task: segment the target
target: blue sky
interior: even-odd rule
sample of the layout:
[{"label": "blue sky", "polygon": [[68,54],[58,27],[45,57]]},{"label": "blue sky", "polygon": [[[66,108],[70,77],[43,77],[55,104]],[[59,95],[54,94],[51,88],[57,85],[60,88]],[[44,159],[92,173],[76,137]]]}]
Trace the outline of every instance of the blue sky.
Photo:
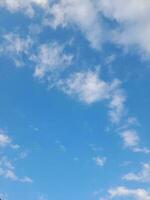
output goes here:
[{"label": "blue sky", "polygon": [[0,0],[0,89],[1,93],[0,102],[0,197],[4,200],[64,200],[68,199],[75,200],[120,200],[124,199],[139,200],[150,200],[150,140],[149,107],[150,97],[149,93],[150,77],[150,41],[149,37],[150,29],[150,3],[146,0],[60,0]]}]

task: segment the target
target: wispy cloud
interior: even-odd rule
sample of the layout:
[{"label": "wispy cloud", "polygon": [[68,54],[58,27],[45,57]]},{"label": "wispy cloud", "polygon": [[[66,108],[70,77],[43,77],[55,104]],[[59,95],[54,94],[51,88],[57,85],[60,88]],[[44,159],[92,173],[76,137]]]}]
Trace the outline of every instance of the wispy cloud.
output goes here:
[{"label": "wispy cloud", "polygon": [[[33,18],[36,14],[35,7],[41,8],[44,12],[43,18],[45,18],[43,24],[51,26],[51,28],[55,29],[58,27],[72,27],[76,28],[82,32],[85,37],[90,43],[92,47],[97,49],[101,49],[103,43],[113,43],[122,46],[126,48],[131,47],[136,50],[143,54],[150,54],[150,41],[149,36],[150,30],[149,13],[150,5],[149,1],[145,0],[141,1],[129,0],[126,1],[122,0],[114,0],[113,2],[110,0],[98,0],[100,1],[83,0],[82,2],[79,0],[61,0],[57,1],[39,0],[30,0],[26,1],[20,0],[0,0],[0,7],[5,8],[12,13],[17,12],[21,12]],[[103,25],[107,22],[104,18],[108,21],[116,21],[116,26],[114,27],[110,26],[110,27]],[[125,12],[121,12],[123,6]]]},{"label": "wispy cloud", "polygon": [[120,81],[116,79],[110,83],[105,81],[99,76],[99,72],[98,71],[94,71],[88,70],[89,71],[82,72],[78,72],[71,75],[70,77],[65,80],[61,80],[58,85],[60,89],[66,93],[67,94],[73,97],[78,99],[80,101],[85,103],[89,105],[95,103],[95,102],[108,101],[109,115],[112,122],[113,123],[118,123],[121,119],[124,114],[125,109],[124,104],[126,98],[125,97],[123,91],[120,86],[121,86],[121,82]]},{"label": "wispy cloud", "polygon": [[93,159],[96,165],[100,167],[103,167],[105,164],[107,159],[105,158],[107,157],[103,157],[97,156],[98,157],[94,157]]},{"label": "wispy cloud", "polygon": [[33,181],[30,177],[24,176],[26,177],[20,178],[18,177],[15,172],[15,168],[11,161],[5,156],[3,156],[0,160],[0,176],[1,176],[7,179],[14,181],[25,183],[32,183]]},{"label": "wispy cloud", "polygon": [[56,143],[61,151],[64,152],[68,151],[67,150],[66,146],[59,140],[56,140]]},{"label": "wispy cloud", "polygon": [[132,172],[127,174],[123,176],[123,179],[127,181],[131,181],[144,182],[150,182],[150,164],[148,163],[144,163],[143,165],[142,163],[142,167],[141,171],[137,172],[138,173],[134,173]]},{"label": "wispy cloud", "polygon": [[23,56],[28,55],[28,52],[32,45],[32,40],[29,36],[26,38],[22,37],[18,34],[14,33],[7,33],[2,36],[2,42],[0,48],[0,55],[6,55],[12,59],[17,67],[24,65],[23,58]]},{"label": "wispy cloud", "polygon": [[4,147],[10,145],[11,143],[11,138],[7,135],[5,134],[4,130],[0,129],[0,147]]},{"label": "wispy cloud", "polygon": [[39,78],[45,78],[49,75],[53,76],[52,73],[55,74],[62,72],[63,70],[72,64],[73,56],[73,55],[65,53],[64,50],[65,47],[58,44],[58,43],[53,42],[49,44],[44,44],[40,46],[39,46],[37,55],[32,55],[30,59],[36,64],[35,69],[34,75]]},{"label": "wispy cloud", "polygon": [[6,133],[7,132],[2,129],[0,129],[0,148],[3,148],[3,152],[1,153],[0,164],[0,176],[1,176],[7,179],[14,181],[25,183],[32,183],[33,181],[30,177],[26,176],[22,178],[21,178],[17,176],[15,171],[15,167],[12,162],[13,159],[9,159],[5,150],[6,148],[10,148],[15,151],[20,149],[20,146],[18,144],[14,144],[12,138],[7,135]]},{"label": "wispy cloud", "polygon": [[13,149],[18,149],[20,146],[18,144],[14,144],[12,141],[11,137],[7,135],[6,131],[2,129],[0,129],[0,147],[9,147]]},{"label": "wispy cloud", "polygon": [[150,153],[150,149],[149,149],[146,147],[141,147],[140,144],[140,138],[136,130],[132,129],[128,129],[124,131],[120,134],[120,135],[123,140],[123,142],[125,147],[130,149],[134,152],[139,152],[143,153],[148,154]]}]

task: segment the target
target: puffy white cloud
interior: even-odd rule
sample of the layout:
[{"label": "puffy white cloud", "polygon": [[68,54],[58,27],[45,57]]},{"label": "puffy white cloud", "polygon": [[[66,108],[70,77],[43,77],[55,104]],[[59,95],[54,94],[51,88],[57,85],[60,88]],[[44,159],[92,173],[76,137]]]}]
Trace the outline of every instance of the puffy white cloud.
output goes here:
[{"label": "puffy white cloud", "polygon": [[[114,0],[113,2],[110,0],[101,0],[97,1],[99,3],[99,7],[102,13],[103,12],[107,17],[111,17],[120,22],[129,22],[129,20],[133,21],[137,21],[137,19],[145,19],[146,15],[147,17],[149,16],[150,2],[146,0],[125,0],[127,1],[121,0]],[[122,10],[121,8],[123,7],[124,9]]]},{"label": "puffy white cloud", "polygon": [[140,139],[138,134],[136,130],[130,129],[126,129],[128,130],[123,131],[120,135],[123,140],[124,146],[130,149],[134,152],[139,152],[143,153],[148,154],[150,153],[150,149],[149,149],[145,147],[140,147]]},{"label": "puffy white cloud", "polygon": [[[140,51],[145,54],[150,54],[150,37],[149,39],[150,31],[150,24],[149,20],[150,16],[149,12],[150,8],[150,2],[147,0],[114,0],[113,2],[110,0],[81,0],[60,0],[56,1],[40,0],[0,0],[0,6],[7,8],[11,12],[21,11],[27,14],[32,17],[35,13],[33,4],[39,7],[44,8],[44,14],[45,18],[44,23],[49,25],[55,29],[59,26],[65,27],[66,26],[71,27],[73,26],[78,28],[83,34],[90,43],[93,48],[100,49],[103,42],[111,41],[117,44],[127,47],[136,47]],[[101,15],[104,15],[107,20],[115,21],[117,25],[116,28],[112,27],[105,30],[105,20],[102,21]]]},{"label": "puffy white cloud", "polygon": [[141,172],[140,170],[138,173],[132,173],[134,172],[129,173],[124,176],[123,177],[124,180],[131,181],[146,182],[150,182],[150,164],[148,163],[144,163],[142,166]]},{"label": "puffy white cloud", "polygon": [[109,199],[114,199],[115,197],[130,198],[131,198],[135,200],[150,200],[150,192],[144,189],[139,188],[137,189],[131,189],[124,187],[116,187],[118,188],[111,189],[107,192],[109,192]]},{"label": "puffy white cloud", "polygon": [[103,13],[109,20],[113,20],[117,22],[118,26],[118,27],[113,33],[113,38],[114,42],[122,45],[126,47],[130,47],[134,46],[144,53],[149,54],[150,52],[150,37],[149,39],[150,31],[150,20],[149,22],[150,15],[150,11],[149,13],[150,7],[150,1],[146,0],[125,0],[127,1],[121,0],[113,0],[115,1],[107,0],[99,0],[98,2],[101,13]]},{"label": "puffy white cloud", "polygon": [[52,18],[46,20],[48,24],[49,24],[55,28],[58,26],[68,26],[66,25],[73,26],[71,25],[78,27],[78,28],[85,36],[91,44],[92,47],[95,48],[99,49],[101,48],[102,38],[101,24],[97,8],[94,2],[95,1],[87,0],[81,0],[83,1],[77,0],[61,0],[56,3],[50,8],[50,13],[52,16]]},{"label": "puffy white cloud", "polygon": [[73,57],[71,54],[68,54],[64,52],[64,46],[62,46],[57,43],[52,43],[50,44],[44,44],[40,46],[38,51],[37,55],[32,55],[30,59],[35,62],[36,66],[35,67],[35,71],[34,75],[39,78],[42,78],[48,75],[53,72],[54,74],[58,72],[61,72],[72,63]]},{"label": "puffy white cloud", "polygon": [[97,73],[96,72],[88,71],[86,72],[79,72],[71,75],[68,79],[64,80],[59,83],[62,90],[69,95],[76,97],[81,101],[87,103],[87,104],[91,104],[98,101],[104,100],[109,98],[109,93],[110,89],[109,84],[108,84],[104,81],[100,79],[99,78]]},{"label": "puffy white cloud", "polygon": [[[63,26],[71,25],[75,25],[84,33],[86,37],[90,42],[92,46],[96,48],[100,48],[101,44],[105,42],[111,41],[126,47],[134,47],[143,53],[148,54],[150,53],[150,37],[149,39],[150,31],[150,24],[149,20],[150,16],[149,9],[150,11],[150,2],[147,0],[126,0],[128,1],[120,0],[113,0],[115,1],[107,0],[93,0],[95,1],[87,0],[80,1],[78,0],[60,0],[50,8],[50,12],[54,19],[46,22],[50,24],[55,28],[60,25]],[[107,19],[111,21],[115,21],[118,26],[115,26],[118,28],[108,28],[109,34],[105,29],[103,25],[102,27],[101,19],[100,15],[104,15]],[[102,22],[105,24],[105,21]]]}]

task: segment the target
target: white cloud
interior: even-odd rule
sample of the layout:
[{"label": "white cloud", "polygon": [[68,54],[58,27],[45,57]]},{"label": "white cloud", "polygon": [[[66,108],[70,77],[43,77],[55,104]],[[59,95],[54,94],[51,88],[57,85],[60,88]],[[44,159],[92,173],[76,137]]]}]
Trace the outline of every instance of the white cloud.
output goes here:
[{"label": "white cloud", "polygon": [[15,175],[14,170],[15,169],[10,160],[5,156],[3,156],[0,160],[0,176],[2,176],[9,179],[17,181],[15,180],[17,180],[17,176]]},{"label": "white cloud", "polygon": [[13,13],[16,12],[21,12],[19,11],[25,12],[28,16],[33,17],[35,13],[34,8],[33,10],[33,5],[35,5],[42,8],[46,8],[48,5],[48,0],[25,0],[27,1],[21,0],[1,0],[0,3],[0,7],[4,7],[5,8],[11,12]]},{"label": "white cloud", "polygon": [[[66,27],[64,26],[71,27],[73,26],[78,28],[82,32],[86,39],[90,42],[91,46],[97,49],[101,48],[102,43],[107,42],[112,42],[127,47],[135,47],[145,54],[150,54],[150,24],[149,20],[150,16],[149,9],[150,11],[150,2],[147,0],[113,0],[81,0],[60,0],[56,1],[40,0],[0,0],[0,6],[6,8],[11,12],[15,12],[19,11],[23,12],[32,17],[35,14],[34,5],[44,9],[44,14],[45,18],[44,23],[49,25],[54,29],[59,26]],[[107,28],[105,31],[105,21],[102,22],[102,15],[104,15],[107,20],[115,21],[117,24],[116,28]]]},{"label": "white cloud", "polygon": [[136,131],[132,129],[128,129],[128,130],[123,131],[120,135],[123,140],[124,145],[125,147],[130,149],[134,152],[139,152],[143,153],[148,154],[150,153],[150,149],[149,149],[145,147],[140,147],[140,139],[138,134],[137,131]]},{"label": "white cloud", "polygon": [[114,32],[113,38],[116,43],[123,45],[126,47],[131,46],[136,46],[145,53],[150,53],[150,37],[149,39],[150,31],[150,20],[149,22],[150,15],[150,11],[149,13],[150,7],[150,1],[146,0],[125,0],[127,1],[121,0],[100,0],[98,1],[100,10],[105,16],[106,17],[111,20],[115,20],[118,24],[118,27]]},{"label": "white cloud", "polygon": [[125,146],[125,147],[129,147],[130,148],[135,147],[139,145],[139,141],[140,141],[139,137],[136,131],[134,130],[128,130],[124,131],[121,135],[122,138]]},{"label": "white cloud", "polygon": [[49,24],[55,28],[58,26],[63,26],[63,27],[68,25],[71,26],[73,25],[77,27],[85,36],[91,44],[92,47],[95,48],[99,49],[101,48],[102,38],[101,27],[99,18],[99,14],[98,14],[96,5],[95,5],[94,1],[88,0],[81,0],[83,1],[77,0],[61,0],[56,3],[50,8],[50,13],[52,16],[52,18],[46,20],[48,24]]},{"label": "white cloud", "polygon": [[102,167],[103,167],[106,162],[106,157],[104,157],[96,156],[98,157],[94,157],[93,159],[95,162],[97,166]]},{"label": "white cloud", "polygon": [[29,45],[31,42],[30,38],[26,38],[28,39],[26,41],[25,39],[20,37],[18,34],[13,33],[9,33],[5,35],[4,36],[4,40],[5,40],[7,44],[4,48],[5,48],[7,52],[15,52],[17,54],[24,52],[27,53],[27,48],[28,50]]},{"label": "white cloud", "polygon": [[96,102],[103,101],[108,101],[109,113],[110,118],[113,124],[114,123],[118,123],[121,119],[124,113],[125,107],[124,108],[125,97],[123,93],[123,91],[120,86],[121,85],[120,81],[116,80],[115,80],[111,83],[107,82],[103,80],[99,77],[99,73],[96,71],[89,71],[91,70],[84,72],[80,72],[72,74],[68,79],[60,81],[58,85],[59,85],[59,88],[67,94],[76,98],[80,101],[85,103],[88,104],[92,104]]},{"label": "white cloud", "polygon": [[11,142],[11,138],[7,135],[6,135],[4,131],[0,129],[0,147],[4,147],[8,145],[10,145]]},{"label": "white cloud", "polygon": [[144,163],[142,166],[142,167],[141,171],[137,173],[132,173],[134,172],[129,173],[124,176],[123,177],[124,180],[131,181],[146,182],[150,182],[150,164],[148,163]]},{"label": "white cloud", "polygon": [[81,72],[73,74],[66,80],[60,82],[60,86],[63,91],[69,95],[77,97],[79,100],[88,104],[91,104],[98,101],[104,100],[109,98],[109,84],[100,79],[99,78],[97,73],[96,72],[88,71],[86,72]]},{"label": "white cloud", "polygon": [[[49,44],[42,44],[37,47],[37,53],[33,52],[31,52],[34,43],[32,38],[29,35],[25,38],[20,36],[20,35],[13,33],[8,33],[2,36],[2,42],[0,48],[0,55],[5,55],[10,58],[15,62],[16,66],[20,67],[20,66],[24,65],[24,60],[26,59],[33,62],[32,64],[35,65],[34,68],[35,70],[34,75],[39,78],[43,78],[50,74],[53,76],[57,75],[65,69],[72,64],[73,59],[73,55],[69,53],[65,53],[65,47],[66,46],[62,45],[57,44],[59,43],[53,42]],[[53,75],[52,74],[53,71]]]},{"label": "white cloud", "polygon": [[[1,170],[3,166],[10,170],[13,170],[14,168],[14,167],[11,162],[12,161],[8,160],[9,159],[5,156],[3,156],[2,158],[1,156],[0,163]],[[2,169],[1,172],[3,171]]]},{"label": "white cloud", "polygon": [[144,189],[139,189],[141,188],[135,189],[131,189],[124,187],[116,187],[118,188],[110,189],[108,192],[110,196],[109,197],[110,199],[114,199],[115,197],[130,198],[137,200],[150,200],[150,192]]},{"label": "white cloud", "polygon": [[25,0],[27,1],[21,0],[1,0],[0,3],[0,7],[6,8],[8,10],[12,13],[16,12],[20,12],[24,13],[30,17],[34,16],[36,12],[35,13],[34,5],[44,9],[45,13],[44,12],[44,16],[47,16],[45,20],[44,24],[48,24],[52,27],[55,28],[59,26],[71,26],[78,27],[78,28],[85,36],[90,43],[92,47],[99,49],[101,48],[102,39],[102,35],[101,24],[99,15],[97,7],[95,3],[95,1],[87,0],[60,0],[52,3],[52,0]]},{"label": "white cloud", "polygon": [[5,171],[3,175],[5,177],[14,181],[17,181],[18,179],[18,178],[14,172],[15,171],[13,171],[9,169]]},{"label": "white cloud", "polygon": [[25,177],[20,179],[20,182],[25,183],[33,183],[33,179],[29,178],[31,177],[26,176]]},{"label": "white cloud", "polygon": [[[32,183],[33,181],[30,177],[24,176],[26,177],[20,178],[18,177],[15,172],[15,168],[10,159],[9,160],[5,154],[5,151],[1,153],[0,164],[0,176],[1,176],[10,180],[15,181],[21,182],[24,183]],[[14,150],[18,150],[20,147],[19,145],[15,144],[12,143],[12,139],[6,134],[4,130],[0,129],[0,146],[1,148],[8,147]]]},{"label": "white cloud", "polygon": [[121,86],[121,82],[118,80],[114,80],[112,84],[111,85],[111,90],[112,92],[109,105],[110,110],[109,111],[109,115],[111,119],[112,123],[119,123],[121,118],[126,115],[126,110],[125,105],[126,97],[124,93],[123,89],[121,89],[120,84]]},{"label": "white cloud", "polygon": [[61,72],[72,63],[73,56],[64,52],[64,47],[60,45],[57,43],[54,43],[50,44],[44,44],[39,47],[38,54],[31,57],[31,60],[35,62],[36,63],[34,75],[39,78],[42,78],[48,75],[53,72],[54,74],[58,72]]},{"label": "white cloud", "polygon": [[23,150],[25,151],[21,151],[20,156],[19,155],[20,159],[24,159],[27,158],[28,154],[29,154],[29,150]]},{"label": "white cloud", "polygon": [[12,141],[11,137],[7,135],[7,133],[2,129],[0,129],[0,147],[9,147],[15,150],[19,149],[21,147],[17,144],[14,144]]},{"label": "white cloud", "polygon": [[20,178],[18,177],[15,172],[15,168],[10,160],[5,156],[3,156],[2,158],[1,156],[0,163],[0,176],[1,176],[10,180],[19,182],[24,183],[32,183],[33,181],[30,177],[24,176],[26,177]]},{"label": "white cloud", "polygon": [[150,154],[150,149],[146,147],[137,147],[132,150],[137,153],[141,153]]},{"label": "white cloud", "polygon": [[[68,25],[73,25],[77,26],[89,41],[94,48],[100,48],[102,43],[105,42],[111,41],[126,47],[135,47],[146,54],[150,54],[150,37],[149,39],[150,31],[150,24],[149,20],[150,16],[149,9],[150,11],[150,2],[147,0],[126,0],[128,1],[120,0],[93,0],[95,1],[87,0],[82,1],[78,0],[60,0],[50,8],[50,12],[53,17],[50,21],[47,18],[47,23],[51,24],[55,28],[60,25],[64,27]],[[108,20],[114,21],[118,24],[117,28],[111,28],[107,30],[101,24],[102,19],[101,19],[100,15],[104,15]]]},{"label": "white cloud", "polygon": [[4,35],[3,34],[2,41],[0,48],[0,54],[2,55],[6,55],[11,58],[12,58],[16,65],[17,66],[21,66],[23,63],[22,54],[27,55],[30,47],[31,47],[32,43],[32,41],[30,37],[25,38],[21,37],[17,34],[13,33],[8,33]]}]

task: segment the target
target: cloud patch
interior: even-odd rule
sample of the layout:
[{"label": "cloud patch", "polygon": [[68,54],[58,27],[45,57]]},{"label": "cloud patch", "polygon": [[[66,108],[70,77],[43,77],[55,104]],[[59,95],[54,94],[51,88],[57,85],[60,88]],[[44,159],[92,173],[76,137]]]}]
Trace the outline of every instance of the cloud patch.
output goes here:
[{"label": "cloud patch", "polygon": [[97,10],[95,3],[90,0],[81,0],[83,1],[77,0],[61,0],[55,3],[54,3],[49,12],[50,12],[51,17],[50,18],[46,20],[46,23],[50,25],[51,27],[56,28],[60,26],[62,27],[71,26],[77,27],[80,30],[90,43],[93,48],[99,49],[101,48],[102,40],[102,32],[100,19]]},{"label": "cloud patch", "polygon": [[125,106],[124,108],[125,97],[123,91],[120,86],[121,82],[120,81],[116,79],[112,82],[110,83],[105,81],[99,77],[99,75],[98,71],[93,71],[89,70],[85,72],[78,72],[73,74],[68,78],[65,80],[60,80],[58,85],[60,89],[68,95],[72,96],[80,101],[89,105],[95,103],[95,102],[106,101],[108,102],[109,114],[112,123],[118,123],[121,119],[124,114]]},{"label": "cloud patch", "polygon": [[34,6],[37,6],[41,8],[46,8],[46,7],[48,4],[48,0],[25,0],[27,1],[21,0],[1,0],[0,3],[0,7],[5,8],[12,13],[18,12],[22,12],[29,16],[29,17],[33,17],[35,14]]},{"label": "cloud patch", "polygon": [[32,183],[33,181],[30,177],[24,176],[26,177],[20,178],[18,177],[15,172],[15,168],[10,160],[5,156],[3,156],[0,160],[0,176],[1,176],[7,179],[14,181],[25,183]]},{"label": "cloud patch", "polygon": [[132,198],[136,200],[150,200],[150,192],[144,189],[139,188],[137,189],[131,189],[124,187],[121,186],[116,188],[111,189],[108,191],[109,195],[109,199],[113,199],[124,198],[122,197],[127,198]]},{"label": "cloud patch", "polygon": [[2,36],[2,41],[0,47],[0,55],[3,56],[7,55],[8,57],[12,59],[17,67],[22,67],[20,66],[24,65],[23,58],[23,56],[27,56],[32,45],[32,40],[29,36],[26,38],[21,37],[19,34],[13,33],[7,33]]},{"label": "cloud patch", "polygon": [[144,163],[143,165],[142,163],[142,167],[141,171],[140,171],[137,173],[132,173],[134,172],[129,173],[124,176],[123,177],[124,180],[129,181],[145,182],[150,182],[150,164],[148,163]]},{"label": "cloud patch", "polygon": [[128,148],[134,152],[139,152],[143,153],[148,154],[150,153],[150,149],[149,149],[146,147],[140,147],[140,138],[136,130],[132,129],[128,129],[124,131],[120,134],[120,135],[123,141],[125,147]]},{"label": "cloud patch", "polygon": [[40,78],[45,78],[50,75],[55,74],[57,74],[61,72],[65,69],[72,64],[73,59],[73,55],[64,52],[65,47],[60,45],[57,43],[54,42],[50,44],[44,44],[38,47],[38,53],[34,55],[32,55],[30,59],[35,63],[35,69],[34,76]]}]

